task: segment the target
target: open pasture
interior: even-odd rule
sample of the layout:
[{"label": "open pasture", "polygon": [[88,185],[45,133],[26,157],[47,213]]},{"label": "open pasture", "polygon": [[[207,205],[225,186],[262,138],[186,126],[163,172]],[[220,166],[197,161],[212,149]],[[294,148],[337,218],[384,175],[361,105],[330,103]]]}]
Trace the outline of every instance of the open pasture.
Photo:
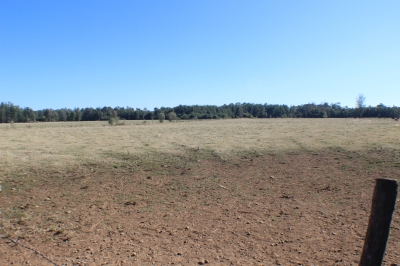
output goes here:
[{"label": "open pasture", "polygon": [[[0,212],[0,235],[19,240],[25,246],[32,247],[58,265],[195,265],[199,264],[224,265],[358,265],[368,220],[375,177],[385,177],[400,180],[400,124],[390,119],[238,119],[226,120],[150,123],[144,124],[140,121],[128,121],[122,126],[110,126],[105,122],[0,124]],[[0,264],[52,265],[49,261],[30,250],[3,237],[0,241]],[[397,207],[392,226],[385,263],[389,265],[400,262],[400,213]]]}]

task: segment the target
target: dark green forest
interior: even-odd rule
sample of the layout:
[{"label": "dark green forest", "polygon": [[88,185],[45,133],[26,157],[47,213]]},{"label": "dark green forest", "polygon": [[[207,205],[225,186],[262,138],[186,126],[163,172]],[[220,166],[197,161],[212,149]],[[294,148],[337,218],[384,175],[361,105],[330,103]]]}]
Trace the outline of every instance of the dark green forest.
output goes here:
[{"label": "dark green forest", "polygon": [[168,107],[155,108],[152,110],[128,107],[77,108],[71,109],[65,108],[56,110],[52,109],[34,110],[28,107],[22,108],[9,102],[2,102],[0,105],[0,123],[25,122],[47,122],[70,121],[107,121],[116,116],[121,120],[157,120],[161,112],[169,119],[218,119],[241,118],[333,118],[366,117],[397,118],[400,116],[400,107],[395,106],[391,107],[380,104],[376,106],[371,106],[355,108],[343,107],[338,103],[334,103],[330,104],[326,103],[317,104],[311,103],[302,105],[294,106],[271,104],[238,103],[219,106],[207,105],[180,105],[172,108]]}]

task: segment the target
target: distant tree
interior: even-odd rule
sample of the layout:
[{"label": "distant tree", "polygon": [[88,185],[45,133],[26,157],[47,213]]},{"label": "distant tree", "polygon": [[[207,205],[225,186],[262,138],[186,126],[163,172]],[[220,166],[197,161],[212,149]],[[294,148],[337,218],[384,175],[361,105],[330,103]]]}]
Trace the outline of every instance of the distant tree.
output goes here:
[{"label": "distant tree", "polygon": [[67,121],[67,114],[65,110],[61,109],[61,111],[60,109],[58,113],[59,115],[59,120],[62,121]]},{"label": "distant tree", "polygon": [[8,122],[18,122],[17,119],[17,117],[19,106],[15,106],[13,103],[9,102],[8,105]]},{"label": "distant tree", "polygon": [[160,123],[163,123],[165,119],[165,114],[163,112],[159,112],[158,114],[158,118]]},{"label": "distant tree", "polygon": [[151,111],[149,111],[145,114],[144,119],[145,120],[153,120],[153,116]]},{"label": "distant tree", "polygon": [[133,116],[133,120],[140,120],[142,116],[142,110],[141,112],[140,108],[136,108],[136,109]]},{"label": "distant tree", "polygon": [[295,106],[290,106],[264,103],[266,104],[239,103],[220,106],[206,105],[194,105],[190,106],[182,105],[173,108],[169,107],[154,108],[154,111],[143,109],[128,107],[117,107],[89,108],[59,109],[55,110],[51,109],[44,109],[35,111],[28,107],[22,108],[10,102],[0,102],[0,123],[21,122],[39,121],[43,122],[48,121],[89,121],[112,120],[114,125],[119,120],[138,120],[143,119],[147,120],[160,119],[160,123],[167,119],[171,121],[175,119],[202,119],[235,118],[244,117],[249,118],[253,117],[264,118],[268,117],[319,118],[325,117],[336,118],[341,118],[357,116],[368,117],[390,117],[394,118],[400,116],[400,107],[395,106],[389,107],[382,103],[375,106],[365,106],[365,97],[361,93],[356,99],[356,105],[353,109],[346,106],[342,107],[339,103],[331,103],[323,102],[319,104],[311,103]]},{"label": "distant tree", "polygon": [[44,113],[44,114],[46,118],[45,118],[47,122],[50,122],[51,120],[51,110],[50,109],[46,109]]},{"label": "distant tree", "polygon": [[366,98],[363,94],[359,94],[356,99],[356,108],[361,108],[365,107],[365,102]]},{"label": "distant tree", "polygon": [[98,120],[99,121],[103,119],[103,114],[100,108],[96,108],[94,114],[93,113],[94,120]]},{"label": "distant tree", "polygon": [[365,110],[364,109],[365,105],[365,101],[366,99],[363,94],[359,94],[356,99],[356,102],[355,115],[361,117]]},{"label": "distant tree", "polygon": [[159,108],[155,107],[153,113],[154,119],[158,119],[158,113],[162,111],[159,110]]},{"label": "distant tree", "polygon": [[242,118],[243,116],[244,110],[243,112],[243,107],[242,105],[238,105],[237,103],[237,107],[235,112],[235,116],[239,118]]},{"label": "distant tree", "polygon": [[175,112],[169,112],[167,116],[168,116],[168,118],[169,122],[173,122],[172,121],[177,119],[177,116]]},{"label": "distant tree", "polygon": [[7,116],[6,113],[7,106],[6,103],[2,102],[1,101],[0,108],[0,123],[6,123],[7,120],[6,117]]},{"label": "distant tree", "polygon": [[80,109],[79,108],[75,108],[74,110],[75,114],[75,121],[81,121],[82,115],[82,113]]},{"label": "distant tree", "polygon": [[115,126],[119,124],[119,121],[118,112],[114,110],[113,112],[112,110],[112,115],[109,119],[108,123],[113,126]]}]

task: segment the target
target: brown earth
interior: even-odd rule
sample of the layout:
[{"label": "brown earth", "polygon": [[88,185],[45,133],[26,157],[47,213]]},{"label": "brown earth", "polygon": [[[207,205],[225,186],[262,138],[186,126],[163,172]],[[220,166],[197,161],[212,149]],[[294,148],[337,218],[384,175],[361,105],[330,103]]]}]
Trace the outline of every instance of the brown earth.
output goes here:
[{"label": "brown earth", "polygon": [[[167,164],[161,164],[148,169],[139,165],[106,169],[92,164],[62,172],[29,173],[31,179],[37,178],[38,184],[28,189],[26,193],[15,191],[1,196],[0,203],[3,214],[3,229],[10,237],[0,239],[0,265],[52,265],[51,261],[56,265],[300,265],[358,265],[362,249],[368,221],[375,178],[380,177],[400,179],[400,161],[396,152],[382,151],[352,153],[339,150],[314,153],[283,154],[263,156],[241,157],[234,161],[212,160],[202,160],[184,167],[174,167]],[[400,210],[398,206],[393,217],[391,232],[385,258],[385,265],[400,264]],[[15,178],[16,187],[19,181]]]}]

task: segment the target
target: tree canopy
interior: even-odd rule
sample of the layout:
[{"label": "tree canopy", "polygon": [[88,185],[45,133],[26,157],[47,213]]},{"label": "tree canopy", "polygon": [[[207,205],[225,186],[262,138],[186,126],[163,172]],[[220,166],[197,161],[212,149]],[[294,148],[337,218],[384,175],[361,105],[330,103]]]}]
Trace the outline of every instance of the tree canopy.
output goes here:
[{"label": "tree canopy", "polygon": [[152,111],[145,109],[126,107],[103,107],[91,108],[93,107],[71,109],[65,108],[53,110],[53,109],[34,110],[28,107],[22,108],[9,102],[0,102],[0,123],[21,122],[33,122],[37,121],[44,122],[71,121],[107,121],[116,116],[120,119],[129,120],[155,120],[159,119],[159,114],[167,114],[169,120],[182,119],[215,119],[238,118],[344,118],[357,116],[362,117],[400,117],[400,107],[395,106],[389,107],[382,104],[375,106],[364,106],[365,97],[361,98],[357,98],[359,105],[355,108],[343,107],[338,103],[324,103],[318,104],[312,103],[295,106],[272,104],[237,103],[226,104],[221,106],[209,105],[181,105],[174,107],[164,107],[156,108]]}]

